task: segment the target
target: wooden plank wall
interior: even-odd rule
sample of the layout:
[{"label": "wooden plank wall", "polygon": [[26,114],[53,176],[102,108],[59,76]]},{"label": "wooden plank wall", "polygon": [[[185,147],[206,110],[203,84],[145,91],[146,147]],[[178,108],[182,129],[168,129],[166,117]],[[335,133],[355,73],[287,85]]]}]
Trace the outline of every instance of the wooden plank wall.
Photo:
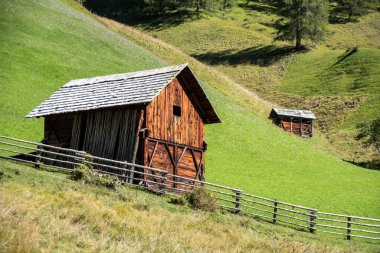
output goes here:
[{"label": "wooden plank wall", "polygon": [[[204,124],[199,114],[196,110],[186,93],[177,79],[175,78],[146,108],[146,126],[150,131],[150,137],[175,143],[178,143],[194,147],[202,148],[204,139]],[[177,106],[181,107],[181,117],[175,116],[173,114],[173,106]]]},{"label": "wooden plank wall", "polygon": [[[290,132],[297,135],[301,135],[301,131],[300,124],[297,120],[295,120],[292,122],[282,119],[280,125],[285,131]],[[311,122],[302,122],[302,136],[312,136],[312,131]]]},{"label": "wooden plank wall", "polygon": [[71,149],[83,150],[93,155],[116,160],[131,162],[133,158],[134,148],[137,140],[137,136],[140,114],[138,109],[134,109],[122,108],[123,109],[105,110],[81,113],[75,115],[74,126],[72,132]]},{"label": "wooden plank wall", "polygon": [[[145,161],[146,161],[145,165],[151,167],[168,171],[169,174],[185,177],[198,180],[203,180],[204,176],[204,151],[201,149],[193,148],[188,146],[180,145],[150,138],[146,139]],[[182,184],[178,184],[175,182],[188,182],[181,179],[168,175],[168,179],[167,186],[170,187],[184,189],[188,189],[189,187]],[[146,173],[155,173],[152,171],[146,170]],[[148,175],[147,180],[153,180]]]}]

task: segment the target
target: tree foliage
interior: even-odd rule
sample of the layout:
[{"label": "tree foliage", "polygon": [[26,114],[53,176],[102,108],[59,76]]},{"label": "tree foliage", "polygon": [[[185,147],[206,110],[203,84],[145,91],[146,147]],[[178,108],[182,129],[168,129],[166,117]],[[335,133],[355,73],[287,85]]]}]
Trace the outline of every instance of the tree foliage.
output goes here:
[{"label": "tree foliage", "polygon": [[337,3],[337,10],[341,13],[345,13],[347,16],[347,20],[351,22],[351,18],[355,16],[360,16],[365,14],[368,12],[367,5],[365,0],[338,0]]},{"label": "tree foliage", "polygon": [[359,132],[356,137],[359,140],[363,140],[364,145],[368,148],[369,147],[374,147],[380,154],[380,117],[379,117],[374,120],[370,122],[366,123],[358,124]]},{"label": "tree foliage", "polygon": [[169,13],[193,10],[194,12],[199,14],[202,10],[225,9],[231,6],[232,0],[107,0],[109,1],[101,0],[83,0],[82,3],[89,9],[97,13],[110,17],[139,17],[163,15]]},{"label": "tree foliage", "polygon": [[276,39],[292,41],[295,41],[295,45],[297,49],[303,49],[302,40],[307,38],[316,43],[322,40],[325,34],[325,29],[328,19],[327,3],[326,0],[285,0],[282,12],[286,15],[277,22],[278,27],[278,35]]}]

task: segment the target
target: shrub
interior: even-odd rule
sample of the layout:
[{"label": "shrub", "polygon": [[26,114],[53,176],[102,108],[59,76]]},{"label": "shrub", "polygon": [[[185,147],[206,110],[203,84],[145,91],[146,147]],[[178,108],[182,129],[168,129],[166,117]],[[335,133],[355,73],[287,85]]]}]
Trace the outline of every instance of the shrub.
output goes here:
[{"label": "shrub", "polygon": [[171,197],[168,202],[175,205],[185,206],[188,202],[185,196],[180,196],[182,197]]},{"label": "shrub", "polygon": [[215,212],[218,208],[216,201],[206,189],[202,188],[196,188],[191,192],[186,194],[186,198],[191,207],[195,209],[198,209],[211,212]]},{"label": "shrub", "polygon": [[69,178],[75,181],[80,181],[82,180],[86,182],[90,181],[91,175],[91,169],[93,169],[86,164],[82,164],[78,166],[71,172]]},{"label": "shrub", "polygon": [[114,176],[108,175],[103,175],[98,173],[94,173],[94,175],[92,178],[93,184],[100,186],[107,187],[105,188],[116,190],[121,184],[118,178]]},{"label": "shrub", "polygon": [[107,187],[105,188],[116,190],[121,184],[117,177],[112,176],[108,175],[99,174],[99,173],[93,171],[93,169],[92,165],[88,163],[84,163],[76,167],[71,173],[69,177],[71,179],[77,181],[83,181],[84,183],[91,184],[93,185]]}]

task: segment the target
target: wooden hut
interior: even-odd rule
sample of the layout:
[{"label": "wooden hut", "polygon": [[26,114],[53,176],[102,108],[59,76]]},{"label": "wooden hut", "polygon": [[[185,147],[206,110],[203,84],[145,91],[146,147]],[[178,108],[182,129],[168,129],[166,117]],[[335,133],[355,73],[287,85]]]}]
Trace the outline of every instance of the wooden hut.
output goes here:
[{"label": "wooden hut", "polygon": [[311,111],[302,110],[298,110],[282,109],[273,108],[269,116],[273,123],[278,126],[283,128],[286,131],[304,137],[312,137],[312,133],[313,129],[312,124],[313,120],[317,118],[314,115]]},{"label": "wooden hut", "polygon": [[126,161],[165,170],[174,175],[204,180],[206,143],[204,139],[205,131],[205,124],[218,123],[220,119],[190,68],[186,64],[144,71],[74,80],[67,83],[31,112],[26,117],[45,117],[45,143],[52,145],[85,151],[96,156],[122,161]]}]

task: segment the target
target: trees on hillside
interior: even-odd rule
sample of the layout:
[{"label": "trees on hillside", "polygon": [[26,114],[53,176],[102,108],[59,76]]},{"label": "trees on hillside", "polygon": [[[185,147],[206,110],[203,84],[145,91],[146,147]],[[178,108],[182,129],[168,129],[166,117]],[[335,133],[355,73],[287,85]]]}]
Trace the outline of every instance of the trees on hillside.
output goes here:
[{"label": "trees on hillside", "polygon": [[359,140],[363,140],[364,145],[367,147],[374,147],[380,154],[380,117],[377,118],[371,122],[367,123],[363,123],[358,125],[359,131],[358,135],[355,137]]},{"label": "trees on hillside", "polygon": [[286,14],[286,16],[278,21],[278,35],[276,39],[295,41],[295,46],[297,50],[304,48],[301,41],[306,38],[314,42],[317,42],[323,39],[328,18],[327,4],[326,0],[285,0],[282,12]]},{"label": "trees on hillside", "polygon": [[128,17],[132,16],[135,17],[158,16],[164,15],[170,13],[174,13],[177,11],[193,11],[198,14],[203,10],[221,9],[225,9],[233,4],[231,0],[106,0],[82,0],[82,2],[87,8],[100,14],[115,18],[120,17]]},{"label": "trees on hillside", "polygon": [[364,0],[338,0],[337,3],[337,10],[342,13],[345,13],[347,16],[347,20],[350,21],[353,16],[360,16],[368,12],[367,11],[366,1]]}]

